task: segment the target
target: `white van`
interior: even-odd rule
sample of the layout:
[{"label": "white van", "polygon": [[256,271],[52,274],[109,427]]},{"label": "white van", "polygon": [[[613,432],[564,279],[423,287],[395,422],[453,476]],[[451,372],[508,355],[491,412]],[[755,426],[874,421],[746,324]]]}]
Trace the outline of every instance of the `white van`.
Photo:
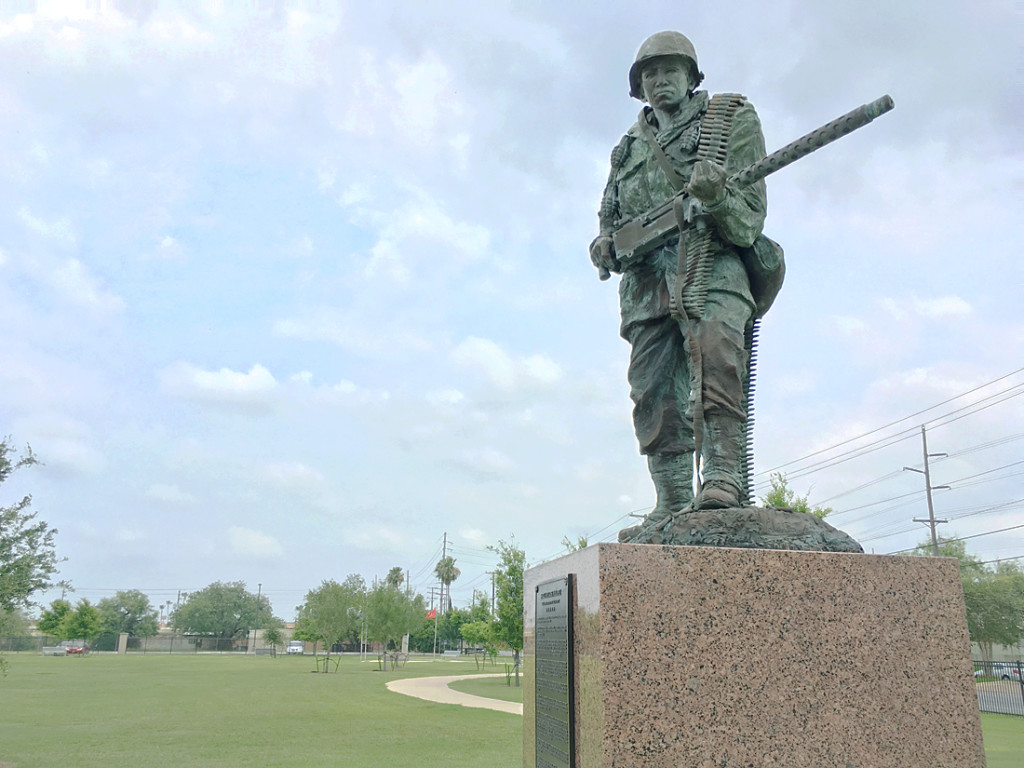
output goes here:
[{"label": "white van", "polygon": [[299,640],[291,640],[286,649],[286,654],[290,655],[295,654],[303,655],[305,646],[304,642]]}]

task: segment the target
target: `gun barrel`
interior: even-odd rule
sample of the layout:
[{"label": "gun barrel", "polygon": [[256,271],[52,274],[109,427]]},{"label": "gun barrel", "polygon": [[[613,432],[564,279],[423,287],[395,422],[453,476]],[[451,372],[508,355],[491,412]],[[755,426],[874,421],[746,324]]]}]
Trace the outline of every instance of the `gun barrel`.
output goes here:
[{"label": "gun barrel", "polygon": [[894,103],[890,96],[886,95],[876,100],[861,106],[807,134],[730,177],[728,181],[738,187],[744,187],[756,182],[818,149],[862,127],[881,115],[893,109]]}]

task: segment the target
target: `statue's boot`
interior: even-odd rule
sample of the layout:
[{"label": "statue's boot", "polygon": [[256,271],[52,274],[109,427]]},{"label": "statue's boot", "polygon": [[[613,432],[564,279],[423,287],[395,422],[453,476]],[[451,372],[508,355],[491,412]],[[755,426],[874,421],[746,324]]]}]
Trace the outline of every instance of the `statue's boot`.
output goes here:
[{"label": "statue's boot", "polygon": [[656,491],[656,505],[641,524],[620,531],[618,538],[619,542],[628,542],[642,530],[648,530],[662,523],[674,513],[691,505],[694,499],[693,488],[693,451],[677,454],[653,454],[648,456],[648,466]]},{"label": "statue's boot", "polygon": [[703,441],[704,465],[703,470],[704,480],[700,496],[696,503],[697,509],[715,509],[734,508],[744,506],[745,500],[741,491],[742,483],[741,462],[745,460],[746,442],[743,421],[728,414],[706,414]]}]

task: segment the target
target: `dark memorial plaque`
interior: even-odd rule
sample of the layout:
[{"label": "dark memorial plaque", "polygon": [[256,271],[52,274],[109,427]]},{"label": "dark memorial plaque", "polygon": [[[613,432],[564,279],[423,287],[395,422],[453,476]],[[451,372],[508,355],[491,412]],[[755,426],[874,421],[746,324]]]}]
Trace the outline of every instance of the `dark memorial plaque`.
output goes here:
[{"label": "dark memorial plaque", "polygon": [[535,588],[535,641],[535,701],[536,768],[574,768],[573,645],[573,575],[543,583]]}]

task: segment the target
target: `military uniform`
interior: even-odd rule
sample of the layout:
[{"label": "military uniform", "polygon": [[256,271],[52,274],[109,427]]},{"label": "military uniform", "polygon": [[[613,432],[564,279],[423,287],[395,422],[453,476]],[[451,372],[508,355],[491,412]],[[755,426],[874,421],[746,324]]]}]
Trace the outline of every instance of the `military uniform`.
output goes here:
[{"label": "military uniform", "polygon": [[[669,297],[678,271],[678,235],[634,263],[623,266],[620,286],[621,334],[631,345],[629,374],[635,431],[642,455],[679,458],[683,467],[694,451],[691,363],[686,344],[688,327],[693,333],[702,353],[702,398],[704,417],[704,481],[743,487],[740,464],[745,451],[744,420],[746,415],[744,392],[748,353],[744,345],[745,331],[754,316],[754,302],[740,250],[751,247],[762,229],[766,211],[765,184],[761,181],[740,190],[726,186],[725,199],[706,209],[712,229],[710,273],[703,307],[690,313],[690,326],[671,316]],[[648,212],[677,193],[636,123],[612,153],[611,169],[599,212],[601,235],[610,236],[621,222]],[[678,176],[687,184],[695,166],[702,118],[709,105],[708,95],[698,90],[682,107],[670,126],[656,126],[652,109],[646,106],[638,119],[647,120]],[[734,112],[723,167],[730,174],[766,156],[759,119],[753,107],[744,100]]]}]

